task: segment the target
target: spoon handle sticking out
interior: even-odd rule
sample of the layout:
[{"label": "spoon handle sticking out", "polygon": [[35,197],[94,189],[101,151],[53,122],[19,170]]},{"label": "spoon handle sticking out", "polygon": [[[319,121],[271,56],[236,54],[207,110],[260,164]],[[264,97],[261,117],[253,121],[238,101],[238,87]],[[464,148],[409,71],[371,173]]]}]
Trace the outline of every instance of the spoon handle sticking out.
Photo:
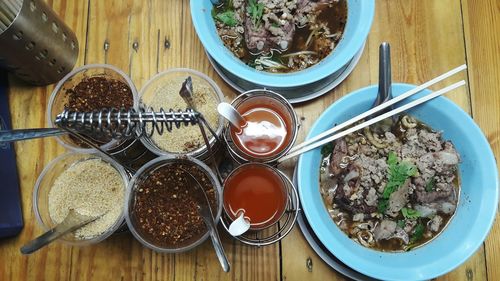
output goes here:
[{"label": "spoon handle sticking out", "polygon": [[226,119],[228,120],[233,127],[239,130],[246,125],[246,121],[236,109],[230,104],[223,102],[218,105],[217,109],[219,113],[220,114]]},{"label": "spoon handle sticking out", "polygon": [[217,256],[222,267],[224,272],[230,272],[230,264],[224,250],[219,236],[217,231],[217,227],[215,223],[212,215],[212,211],[210,205],[209,200],[206,193],[196,178],[193,177],[188,171],[181,169],[185,172],[186,178],[191,184],[191,185],[195,190],[194,194],[195,198],[198,202],[197,206],[199,215],[201,216],[206,225],[215,250]]},{"label": "spoon handle sticking out", "polygon": [[94,217],[82,215],[72,209],[70,209],[69,213],[63,221],[55,227],[46,232],[40,236],[32,240],[23,246],[22,246],[20,250],[22,254],[30,254],[49,244],[50,243],[55,240],[66,234],[86,225],[91,222],[95,220],[100,217]]},{"label": "spoon handle sticking out", "polygon": [[221,242],[220,238],[216,229],[216,226],[212,218],[208,208],[204,208],[200,206],[200,212],[205,212],[205,214],[201,216],[204,220],[206,225],[207,225],[210,236],[211,239],[217,256],[222,267],[224,272],[229,272],[230,270],[230,264],[228,260],[222,245]]}]

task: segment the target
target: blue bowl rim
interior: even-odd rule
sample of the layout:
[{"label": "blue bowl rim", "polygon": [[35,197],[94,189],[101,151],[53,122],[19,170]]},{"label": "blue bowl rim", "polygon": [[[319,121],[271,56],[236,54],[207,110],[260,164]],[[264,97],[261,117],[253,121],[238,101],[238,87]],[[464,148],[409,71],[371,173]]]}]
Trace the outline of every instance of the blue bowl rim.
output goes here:
[{"label": "blue bowl rim", "polygon": [[[489,195],[491,205],[487,206],[490,216],[481,218],[483,227],[482,232],[478,233],[474,240],[470,241],[465,250],[465,254],[461,256],[453,256],[450,251],[446,260],[443,263],[444,258],[440,256],[440,263],[432,263],[432,266],[427,266],[424,273],[419,271],[418,279],[430,279],[444,274],[454,269],[464,262],[480,247],[487,236],[493,224],[497,212],[499,196],[499,181],[498,172],[494,155],[486,138],[480,129],[470,116],[454,103],[450,100],[444,97],[439,97],[433,100],[435,100],[446,105],[450,111],[458,112],[462,120],[466,122],[474,137],[477,145],[483,148],[486,153],[482,157],[481,162],[486,163],[486,167],[490,167],[491,177],[488,182],[491,182],[494,186],[494,194]],[[338,241],[327,236],[327,227],[320,222],[314,215],[318,215],[313,208],[314,200],[310,196],[316,192],[305,192],[306,188],[311,188],[304,180],[304,173],[309,173],[313,152],[321,148],[316,148],[318,149],[302,154],[299,158],[297,166],[298,184],[299,195],[303,210],[314,232],[327,249],[343,262],[354,269],[369,276],[386,280],[393,280],[415,278],[407,268],[403,268],[391,267],[391,270],[383,270],[379,268],[374,268],[373,263],[369,264],[353,255],[349,252],[349,248]],[[306,139],[310,139],[313,135],[318,135],[317,128],[320,123],[329,121],[323,120],[324,116],[328,116],[335,111],[337,106],[350,99],[354,99],[366,91],[376,92],[377,85],[373,85],[355,91],[343,97],[327,108],[316,121],[307,135]],[[387,258],[398,255],[402,258],[409,258],[414,251],[418,251],[420,248],[410,252],[400,253],[391,253],[377,252],[382,260],[383,256]],[[415,87],[415,85],[396,83],[392,87],[399,88],[403,88],[403,92]],[[368,251],[375,251],[370,249],[364,248]],[[424,92],[430,93],[429,89]],[[346,239],[350,240],[346,235]]]},{"label": "blue bowl rim", "polygon": [[[272,73],[256,70],[246,65],[237,58],[225,47],[217,34],[213,34],[208,24],[204,24],[207,16],[213,21],[211,15],[211,10],[206,9],[205,2],[212,6],[209,0],[191,0],[190,3],[192,21],[199,38],[205,48],[209,54],[216,62],[241,79],[259,85],[276,88],[282,88],[296,87],[313,83],[322,79],[334,73],[349,62],[362,47],[368,35],[371,28],[375,12],[375,0],[361,0],[362,8],[359,12],[359,17],[363,19],[367,24],[359,24],[354,32],[356,35],[351,40],[352,42],[350,47],[346,49],[344,53],[336,54],[334,49],[332,54],[321,62],[307,69],[301,71],[289,73]],[[328,59],[332,56],[336,56],[332,59]]]}]

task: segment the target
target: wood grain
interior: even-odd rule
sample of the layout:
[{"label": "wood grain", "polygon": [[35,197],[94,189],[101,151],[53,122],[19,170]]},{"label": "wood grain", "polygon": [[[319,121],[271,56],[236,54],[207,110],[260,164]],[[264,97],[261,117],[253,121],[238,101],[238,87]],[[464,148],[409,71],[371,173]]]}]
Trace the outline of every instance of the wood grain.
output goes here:
[{"label": "wood grain", "polygon": [[[231,272],[227,274],[222,272],[209,241],[192,251],[180,254],[157,254],[143,247],[128,234],[116,235],[97,245],[77,248],[55,243],[31,256],[20,256],[19,246],[41,233],[32,210],[32,190],[37,177],[48,162],[65,150],[52,139],[45,139],[16,143],[16,151],[23,202],[23,214],[26,224],[20,236],[0,241],[0,280],[325,280],[345,280],[342,276],[328,267],[310,248],[297,227],[281,243],[261,248],[245,246],[222,234],[223,242],[232,266]],[[468,78],[469,86],[447,95],[473,116],[487,135],[496,155],[500,155],[500,99],[496,92],[500,91],[498,80],[500,76],[500,3],[496,0],[378,0],[374,23],[361,60],[351,75],[337,88],[321,98],[298,105],[296,109],[301,121],[299,140],[303,140],[310,127],[325,108],[341,97],[356,89],[378,83],[378,46],[383,41],[388,41],[392,48],[393,81],[418,84],[467,61],[469,66],[468,74],[458,75],[446,83]],[[185,67],[198,70],[212,77],[221,88],[228,101],[235,97],[235,92],[216,75],[208,60],[192,26],[188,0],[104,0],[48,0],[51,6],[75,32],[80,44],[80,54],[77,64],[106,63],[115,65],[130,75],[139,90],[149,78],[159,72],[176,67]],[[9,98],[14,128],[44,127],[47,101],[54,86],[30,88],[11,76]],[[500,280],[500,224],[498,220],[485,244],[463,265],[439,279],[445,280]],[[290,162],[279,167],[291,175],[294,163]],[[442,83],[432,89],[437,89],[446,84]]]},{"label": "wood grain", "polygon": [[[391,44],[391,53],[393,82],[401,82],[413,84],[420,84],[450,69],[466,62],[460,2],[452,0],[438,1],[428,0],[422,1],[390,0],[382,1],[378,0],[375,17],[364,53],[354,72],[339,87],[323,98],[314,101],[301,106],[297,110],[300,116],[305,118],[299,139],[303,138],[314,121],[322,113],[314,109],[327,107],[340,97],[352,91],[372,84],[376,84],[378,80],[378,45],[385,40]],[[302,280],[309,278],[321,280],[329,277],[339,278],[338,274],[323,264],[320,258],[304,245],[299,245],[296,241],[302,238],[298,228],[292,235],[291,239],[286,238],[283,242],[283,256],[285,257],[283,267],[283,278],[287,280]],[[468,272],[472,270],[479,281],[486,279],[486,268],[483,255],[485,251],[481,248],[477,253],[459,268],[447,275],[439,278],[445,280],[469,280]],[[462,88],[447,96],[469,113],[471,109],[468,89]],[[436,90],[444,86],[448,83],[467,78],[464,73],[436,85],[432,89]],[[313,260],[313,269],[310,273],[305,265],[308,258]],[[441,28],[436,32],[436,25]]]},{"label": "wood grain", "polygon": [[[15,145],[22,200],[23,217],[25,224],[24,228],[20,235],[14,238],[2,240],[0,244],[0,250],[2,262],[0,269],[0,280],[68,280],[71,274],[71,256],[67,246],[56,244],[49,249],[43,249],[36,255],[28,257],[22,256],[19,251],[21,245],[42,233],[41,229],[37,224],[32,208],[32,191],[37,177],[48,162],[65,150],[52,139],[41,139],[16,143]],[[54,86],[42,87],[29,87],[13,77],[9,77],[10,88],[9,93],[9,102],[12,115],[12,128],[21,128],[46,127],[45,113],[48,99]],[[77,64],[83,63],[83,55],[85,48],[87,13],[88,1],[55,1],[47,1],[75,33],[79,41],[79,56]]]},{"label": "wood grain", "polygon": [[[500,95],[500,85],[499,81],[500,73],[500,2],[496,0],[475,1],[463,0],[462,5],[467,56],[469,67],[469,81],[471,89],[472,109],[474,119],[486,135],[497,159],[497,166],[500,153]],[[500,280],[500,223],[497,211],[497,217],[492,229],[485,243],[485,252],[488,280]]]}]

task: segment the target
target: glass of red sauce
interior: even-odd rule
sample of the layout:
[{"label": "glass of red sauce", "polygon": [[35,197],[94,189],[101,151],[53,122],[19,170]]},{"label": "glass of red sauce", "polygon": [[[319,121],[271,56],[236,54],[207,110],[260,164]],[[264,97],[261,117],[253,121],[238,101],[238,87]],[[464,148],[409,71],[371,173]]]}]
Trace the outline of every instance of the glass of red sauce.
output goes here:
[{"label": "glass of red sauce", "polygon": [[286,154],[293,145],[297,137],[298,125],[297,117],[291,104],[282,96],[274,92],[263,89],[258,89],[245,92],[238,96],[231,104],[243,117],[247,123],[241,129],[228,125],[224,135],[231,157],[240,163],[253,162],[270,163],[274,162]]},{"label": "glass of red sauce", "polygon": [[250,223],[250,230],[261,230],[275,224],[284,215],[288,203],[287,182],[284,175],[276,169],[268,165],[260,163],[248,163],[240,166],[231,172],[224,182],[223,189],[223,207],[229,219],[233,221],[243,214],[246,221]]}]

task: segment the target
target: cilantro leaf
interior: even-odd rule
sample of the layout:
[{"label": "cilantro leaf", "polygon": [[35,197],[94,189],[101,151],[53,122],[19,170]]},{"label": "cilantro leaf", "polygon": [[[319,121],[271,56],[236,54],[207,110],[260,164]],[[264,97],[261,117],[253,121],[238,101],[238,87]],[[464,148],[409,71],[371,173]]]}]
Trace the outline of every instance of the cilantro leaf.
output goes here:
[{"label": "cilantro leaf", "polygon": [[395,152],[391,151],[388,155],[387,163],[388,165],[388,181],[385,186],[382,195],[382,200],[379,200],[379,204],[378,209],[380,213],[384,213],[388,206],[388,200],[391,194],[404,184],[406,180],[410,177],[415,176],[418,172],[416,166],[409,162],[405,161],[400,161],[397,156]]},{"label": "cilantro leaf", "polygon": [[238,22],[237,21],[235,18],[235,14],[234,11],[228,10],[227,11],[219,13],[216,13],[213,17],[220,22],[221,22],[226,25],[232,27],[236,26]]},{"label": "cilantro leaf", "polygon": [[416,210],[403,207],[401,210],[402,215],[407,219],[416,219],[422,216],[420,212]]},{"label": "cilantro leaf", "polygon": [[405,221],[403,220],[398,220],[397,225],[398,227],[403,228],[405,225]]},{"label": "cilantro leaf", "polygon": [[430,179],[427,183],[425,187],[425,189],[427,192],[431,192],[434,189],[435,185],[435,179],[434,177]]},{"label": "cilantro leaf", "polygon": [[419,223],[415,228],[413,233],[410,239],[410,243],[414,243],[422,239],[424,232],[425,228],[423,224],[421,223]]},{"label": "cilantro leaf", "polygon": [[249,0],[247,10],[252,20],[253,25],[257,28],[260,26],[260,22],[262,18],[264,10],[264,4],[256,2],[259,0]]},{"label": "cilantro leaf", "polygon": [[334,147],[333,142],[331,142],[327,144],[323,146],[322,145],[321,151],[321,155],[324,157],[330,154],[331,153],[332,153]]},{"label": "cilantro leaf", "polygon": [[387,163],[389,166],[393,166],[397,165],[398,159],[396,153],[392,151],[390,151],[388,155],[388,158]]},{"label": "cilantro leaf", "polygon": [[378,202],[378,204],[377,208],[379,213],[384,214],[388,207],[388,201],[389,203],[388,199],[381,198]]}]

